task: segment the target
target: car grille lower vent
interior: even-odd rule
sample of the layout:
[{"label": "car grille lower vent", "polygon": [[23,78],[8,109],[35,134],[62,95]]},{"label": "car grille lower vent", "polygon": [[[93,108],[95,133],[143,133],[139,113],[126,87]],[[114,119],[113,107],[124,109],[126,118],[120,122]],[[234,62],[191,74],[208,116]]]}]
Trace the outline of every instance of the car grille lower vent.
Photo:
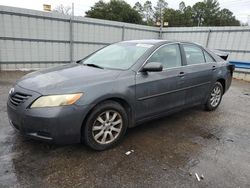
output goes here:
[{"label": "car grille lower vent", "polygon": [[15,106],[17,106],[22,103],[26,101],[24,100],[27,100],[30,96],[31,98],[31,95],[18,92],[15,93],[15,94],[9,97],[11,103]]}]

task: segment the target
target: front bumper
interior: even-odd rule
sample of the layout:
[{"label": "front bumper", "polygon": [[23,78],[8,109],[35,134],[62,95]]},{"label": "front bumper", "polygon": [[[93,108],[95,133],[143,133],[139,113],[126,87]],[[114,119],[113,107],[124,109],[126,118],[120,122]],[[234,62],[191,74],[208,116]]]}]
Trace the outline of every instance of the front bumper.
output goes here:
[{"label": "front bumper", "polygon": [[[7,106],[7,110],[10,123],[15,129],[23,135],[35,139],[60,144],[64,144],[79,143],[81,140],[81,130],[82,124],[88,110],[88,106],[82,106],[74,105],[57,107],[43,108],[35,108],[31,109],[27,106],[29,106],[31,101],[35,99],[30,99],[24,103],[17,106],[13,105],[8,99]],[[32,98],[33,97],[37,98],[39,94],[31,92],[33,91],[23,89],[16,86],[15,89],[16,90],[28,93],[32,93]]]}]

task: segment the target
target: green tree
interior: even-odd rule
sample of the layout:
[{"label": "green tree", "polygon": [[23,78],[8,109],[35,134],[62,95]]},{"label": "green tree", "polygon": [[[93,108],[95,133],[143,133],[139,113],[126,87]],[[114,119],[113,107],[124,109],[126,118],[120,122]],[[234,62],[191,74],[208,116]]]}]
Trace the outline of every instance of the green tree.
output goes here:
[{"label": "green tree", "polygon": [[194,16],[193,10],[191,6],[186,6],[188,7],[185,7],[183,14],[184,21],[183,22],[183,26],[188,26],[186,27],[194,26],[194,18],[193,14]]},{"label": "green tree", "polygon": [[155,8],[154,15],[155,21],[158,22],[156,21],[161,21],[161,13],[163,16],[164,11],[168,8],[168,3],[164,0],[158,0],[157,3],[157,5],[153,8]]},{"label": "green tree", "polygon": [[216,25],[223,26],[240,26],[240,22],[238,21],[230,10],[226,9],[221,9],[223,10],[220,10],[217,16],[217,20],[218,20],[216,24]]},{"label": "green tree", "polygon": [[213,25],[215,25],[215,21],[218,15],[220,9],[219,2],[216,0],[204,0],[205,6],[204,21],[204,25],[208,26]]},{"label": "green tree", "polygon": [[240,25],[240,23],[235,17],[231,11],[227,9],[224,9],[220,10],[220,6],[217,0],[203,0],[205,1],[195,3],[193,7],[189,6],[186,7],[184,2],[179,3],[179,9],[177,10],[173,10],[175,9],[168,8],[164,10],[164,21],[168,22],[169,27],[190,26],[236,26]]},{"label": "green tree", "polygon": [[206,6],[204,2],[197,2],[192,8],[193,12],[194,24],[197,26],[201,26],[203,23],[205,15],[205,6]]},{"label": "green tree", "polygon": [[140,2],[136,2],[133,8],[134,9],[139,13],[142,18],[144,17],[144,9],[141,3]]},{"label": "green tree", "polygon": [[153,20],[153,16],[154,12],[153,10],[151,1],[146,1],[143,6],[143,10],[144,14],[143,18],[147,25],[152,25],[154,24]]},{"label": "green tree", "polygon": [[191,26],[237,26],[241,24],[235,17],[231,11],[227,9],[220,9],[220,6],[218,0],[205,0],[196,3],[192,6],[186,6],[184,2],[180,2],[179,7],[180,8],[176,10],[171,8],[168,8],[168,4],[166,0],[158,0],[156,5],[153,9],[151,1],[147,0],[143,5],[139,2],[135,3],[133,9],[129,4],[122,0],[112,0],[106,3],[101,0],[95,4],[90,10],[86,12],[86,16],[88,17],[111,20],[133,23],[142,24],[153,25],[157,22],[161,22],[161,14],[162,12],[164,22],[168,22],[168,27]]},{"label": "green tree", "polygon": [[183,1],[179,3],[179,10],[183,13],[184,12],[186,7],[185,2],[184,3]]},{"label": "green tree", "polygon": [[85,13],[86,15],[86,17],[96,18],[108,20],[118,21],[130,23],[143,24],[142,19],[139,13],[129,5],[129,4],[122,0],[110,0],[112,1],[106,3],[101,0],[99,2],[95,3],[95,4],[90,10]]},{"label": "green tree", "polygon": [[191,6],[187,6],[187,8],[185,4],[183,1],[179,4],[179,11],[181,12],[180,19],[180,24],[178,25],[183,26],[193,26],[193,20],[194,22],[193,15],[193,11]]},{"label": "green tree", "polygon": [[175,10],[170,8],[165,9],[164,12],[163,17],[164,15],[164,21],[167,22],[169,27],[178,27],[189,26],[193,26],[193,14],[192,7],[188,6],[186,7],[184,3],[180,3],[179,8],[179,10]]},{"label": "green tree", "polygon": [[163,18],[165,22],[168,22],[168,26],[171,27],[175,27],[177,24],[177,20],[179,20],[175,18],[176,10],[175,10],[171,8],[166,8],[168,9],[165,9],[163,14]]},{"label": "green tree", "polygon": [[197,3],[192,7],[193,11],[194,25],[203,26],[222,26],[229,25],[227,26],[236,25],[240,25],[240,22],[234,17],[232,12],[230,10],[226,9],[224,9],[220,10],[219,2],[216,0],[204,0],[203,2],[199,2]]},{"label": "green tree", "polygon": [[171,8],[168,8],[164,10],[163,19],[164,17],[164,22],[168,22],[168,26],[171,27],[175,27],[184,26],[183,22],[182,24],[183,20],[182,13],[180,10],[176,10]]}]

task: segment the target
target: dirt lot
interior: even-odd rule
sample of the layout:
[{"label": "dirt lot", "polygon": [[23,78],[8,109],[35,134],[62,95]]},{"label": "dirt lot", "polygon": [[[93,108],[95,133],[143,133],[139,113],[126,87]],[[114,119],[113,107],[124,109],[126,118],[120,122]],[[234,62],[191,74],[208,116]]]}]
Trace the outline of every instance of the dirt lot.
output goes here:
[{"label": "dirt lot", "polygon": [[[26,139],[18,135],[9,124],[6,109],[6,104],[9,87],[24,73],[12,73],[0,72],[0,187],[99,187],[250,187],[250,83],[234,80],[231,88],[225,95],[219,108],[214,112],[206,112],[199,108],[190,109],[171,116],[148,123],[129,130],[121,144],[115,148],[102,152],[95,152],[82,145],[57,146]],[[197,181],[195,173],[205,176],[203,180]],[[124,155],[129,150],[135,150],[131,155]]]}]

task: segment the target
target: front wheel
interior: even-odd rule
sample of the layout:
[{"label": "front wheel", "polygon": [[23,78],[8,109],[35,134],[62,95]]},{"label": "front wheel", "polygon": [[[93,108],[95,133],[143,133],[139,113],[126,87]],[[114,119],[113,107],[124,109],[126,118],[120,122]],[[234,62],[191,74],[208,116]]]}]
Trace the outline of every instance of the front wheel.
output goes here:
[{"label": "front wheel", "polygon": [[205,105],[205,109],[209,111],[215,110],[219,105],[221,101],[223,93],[223,87],[220,82],[216,82],[214,86],[210,92],[210,93]]},{"label": "front wheel", "polygon": [[113,146],[119,142],[125,133],[128,125],[128,119],[127,114],[125,110],[119,103],[112,101],[107,101],[105,102],[100,104],[95,107],[92,112],[87,119],[84,129],[83,136],[83,140],[87,145],[93,149],[98,150],[104,150],[109,148]]}]

